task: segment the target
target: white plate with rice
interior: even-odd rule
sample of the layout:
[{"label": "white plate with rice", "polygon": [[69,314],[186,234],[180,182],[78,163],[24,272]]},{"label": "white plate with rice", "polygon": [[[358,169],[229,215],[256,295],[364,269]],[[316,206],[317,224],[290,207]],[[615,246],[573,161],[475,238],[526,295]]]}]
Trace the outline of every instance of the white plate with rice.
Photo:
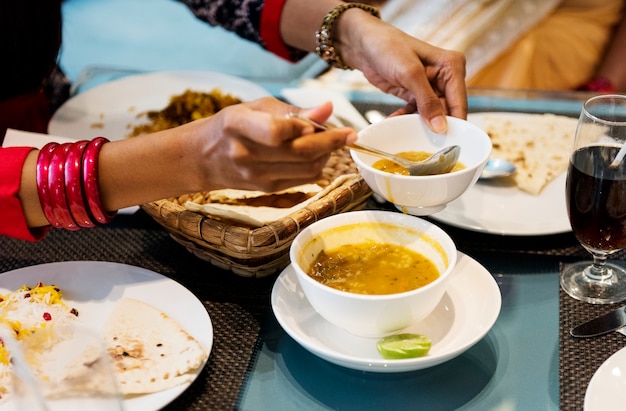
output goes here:
[{"label": "white plate with rice", "polygon": [[147,121],[137,117],[142,113],[152,110],[160,110],[166,107],[172,96],[181,94],[188,89],[195,91],[208,93],[217,88],[244,101],[270,96],[269,92],[251,81],[219,73],[200,71],[163,71],[129,76],[92,88],[69,99],[55,112],[48,126],[49,134],[77,139],[91,139],[101,135],[111,140],[122,140],[132,131],[132,127]]}]

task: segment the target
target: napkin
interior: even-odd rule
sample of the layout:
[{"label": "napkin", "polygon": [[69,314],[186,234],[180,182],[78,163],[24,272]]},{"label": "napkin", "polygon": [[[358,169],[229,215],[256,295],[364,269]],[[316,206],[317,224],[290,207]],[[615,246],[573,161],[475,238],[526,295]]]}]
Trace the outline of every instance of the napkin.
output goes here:
[{"label": "napkin", "polygon": [[[76,139],[72,138],[58,136],[33,132],[30,132],[8,128],[6,132],[2,147],[34,147],[40,149],[48,143],[52,142],[63,143],[69,143],[77,141]],[[138,206],[124,208],[119,210],[118,213],[123,214],[133,214],[140,209]]]},{"label": "napkin", "polygon": [[20,146],[33,147],[40,149],[46,144],[50,142],[64,143],[77,141],[76,139],[45,134],[40,133],[23,131],[9,128],[6,132],[2,147],[16,147]]}]

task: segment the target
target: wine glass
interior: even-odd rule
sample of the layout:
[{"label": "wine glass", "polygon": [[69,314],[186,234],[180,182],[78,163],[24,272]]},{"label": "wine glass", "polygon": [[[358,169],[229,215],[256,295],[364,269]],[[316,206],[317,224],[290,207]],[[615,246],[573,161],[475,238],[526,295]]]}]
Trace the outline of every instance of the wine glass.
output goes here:
[{"label": "wine glass", "polygon": [[593,261],[578,262],[568,266],[562,271],[560,281],[563,290],[573,298],[595,304],[604,304],[615,303],[626,299],[626,269],[606,261],[608,256],[626,247],[626,160],[619,161],[625,150],[621,150],[626,140],[626,95],[601,95],[590,98],[583,104],[576,131],[573,151],[570,158],[566,183],[566,197],[569,219],[574,234],[583,247],[591,253]]}]

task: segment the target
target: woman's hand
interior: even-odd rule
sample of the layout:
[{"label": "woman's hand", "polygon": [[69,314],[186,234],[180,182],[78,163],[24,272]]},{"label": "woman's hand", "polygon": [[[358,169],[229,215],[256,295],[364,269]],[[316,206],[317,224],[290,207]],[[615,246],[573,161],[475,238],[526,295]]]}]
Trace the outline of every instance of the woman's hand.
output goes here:
[{"label": "woman's hand", "polygon": [[224,108],[213,116],[157,133],[104,144],[100,156],[100,190],[106,209],[111,210],[194,192],[226,188],[256,190],[271,192],[314,181],[321,177],[323,168],[333,151],[357,139],[355,131],[349,128],[339,128],[323,132],[315,132],[314,127],[305,121],[288,117],[290,113],[299,114],[320,122],[325,122],[332,112],[332,103],[327,103],[312,109],[303,110],[269,97]]},{"label": "woman's hand", "polygon": [[[193,125],[186,132],[191,132],[197,148],[192,152],[196,154],[197,169],[202,171],[202,185],[206,185],[259,190],[270,192],[313,181],[320,178],[331,153],[357,137],[354,130],[346,128],[316,133],[313,126],[304,121],[288,117],[290,113],[297,114],[299,109],[281,102],[273,98],[266,98],[259,100],[226,108],[210,118]],[[314,109],[304,110],[300,114],[324,123],[332,112],[332,105],[328,103]]]},{"label": "woman's hand", "polygon": [[340,18],[337,28],[338,47],[343,59],[346,64],[361,70],[367,79],[375,86],[406,101],[408,105],[393,114],[400,114],[418,111],[435,132],[444,132],[447,127],[445,119],[446,114],[465,119],[467,115],[467,95],[465,83],[465,58],[462,53],[439,48],[419,40],[357,8],[346,10]]}]

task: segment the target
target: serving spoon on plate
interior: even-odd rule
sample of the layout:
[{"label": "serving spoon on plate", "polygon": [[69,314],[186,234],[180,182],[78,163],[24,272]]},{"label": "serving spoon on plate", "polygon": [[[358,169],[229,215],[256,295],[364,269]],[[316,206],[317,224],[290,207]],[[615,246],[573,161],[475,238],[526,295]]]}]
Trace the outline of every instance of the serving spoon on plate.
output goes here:
[{"label": "serving spoon on plate", "polygon": [[[446,147],[423,160],[419,161],[412,161],[390,153],[356,142],[351,144],[347,145],[348,148],[389,160],[407,169],[411,176],[421,176],[448,173],[455,166],[460,154],[460,146],[455,145]],[[297,118],[312,124],[317,129],[322,131],[335,127],[328,124],[322,124],[300,115],[292,113],[288,117]]]}]

